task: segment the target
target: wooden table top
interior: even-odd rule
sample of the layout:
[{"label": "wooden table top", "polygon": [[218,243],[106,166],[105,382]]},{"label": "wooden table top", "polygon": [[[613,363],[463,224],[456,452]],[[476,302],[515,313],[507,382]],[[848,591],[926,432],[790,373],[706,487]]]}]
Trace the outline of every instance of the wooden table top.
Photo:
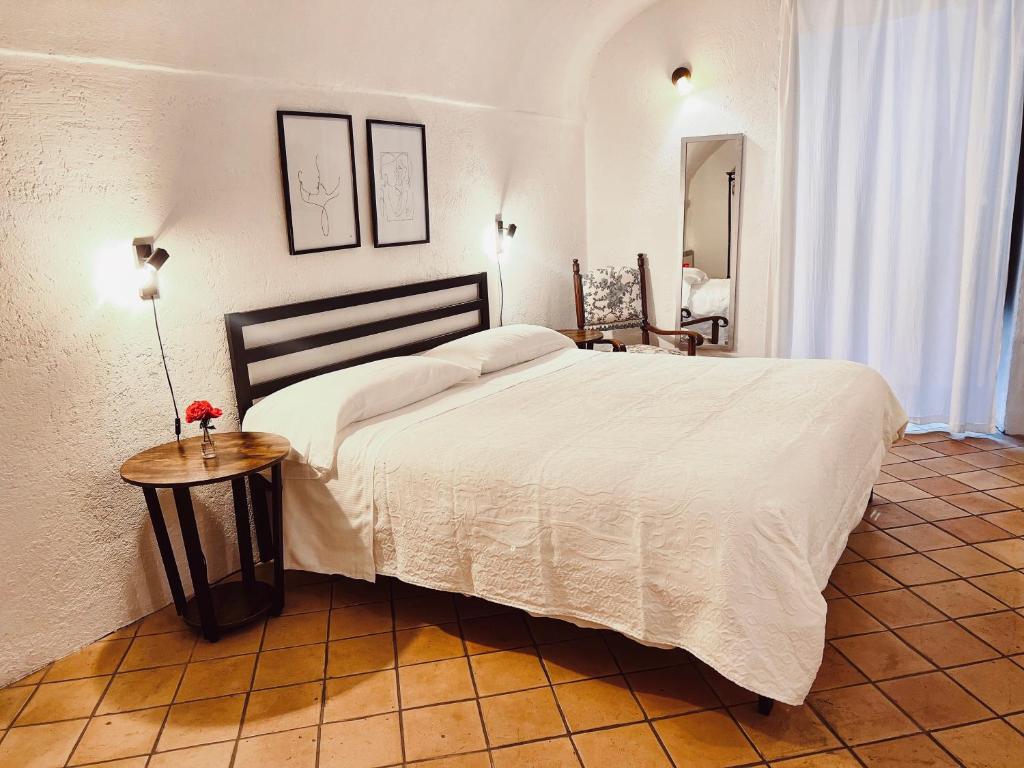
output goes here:
[{"label": "wooden table top", "polygon": [[603,338],[603,332],[591,330],[568,329],[564,329],[558,331],[566,336],[575,343],[590,343],[599,340]]},{"label": "wooden table top", "polygon": [[201,436],[184,439],[179,442],[170,442],[143,451],[124,462],[120,470],[121,477],[126,483],[146,487],[187,487],[229,480],[271,467],[285,458],[290,450],[290,441],[278,435],[260,432],[226,432],[213,435],[217,455],[214,459],[204,460],[201,453]]}]

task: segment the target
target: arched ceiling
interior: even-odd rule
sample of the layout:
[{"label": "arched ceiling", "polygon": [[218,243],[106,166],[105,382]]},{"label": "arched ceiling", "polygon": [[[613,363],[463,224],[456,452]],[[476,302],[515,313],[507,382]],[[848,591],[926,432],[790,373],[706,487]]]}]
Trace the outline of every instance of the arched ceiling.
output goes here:
[{"label": "arched ceiling", "polygon": [[590,68],[601,47],[617,30],[656,0],[300,0],[292,3],[275,0],[137,0],[55,1],[21,3],[5,0],[0,20],[0,47],[12,51],[68,56],[241,77],[264,78],[286,84],[402,94],[566,117],[580,116]]}]

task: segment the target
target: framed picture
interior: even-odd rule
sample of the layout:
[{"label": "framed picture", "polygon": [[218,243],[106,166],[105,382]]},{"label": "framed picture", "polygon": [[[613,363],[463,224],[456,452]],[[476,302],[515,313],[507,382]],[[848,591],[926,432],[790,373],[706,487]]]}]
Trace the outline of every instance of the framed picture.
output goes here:
[{"label": "framed picture", "polygon": [[290,254],[294,255],[360,246],[360,235],[356,184],[352,120],[350,115],[293,111],[277,111],[279,141]]},{"label": "framed picture", "polygon": [[367,124],[367,139],[370,176],[374,247],[382,247],[430,242],[425,126],[420,124],[368,119]]}]

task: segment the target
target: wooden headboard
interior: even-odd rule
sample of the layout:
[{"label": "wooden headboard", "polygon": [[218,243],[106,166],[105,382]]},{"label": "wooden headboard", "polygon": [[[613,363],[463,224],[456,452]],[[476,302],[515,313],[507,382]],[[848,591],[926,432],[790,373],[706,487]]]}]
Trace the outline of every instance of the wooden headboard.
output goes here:
[{"label": "wooden headboard", "polygon": [[483,273],[420,282],[249,311],[225,314],[225,320],[239,422],[256,400],[292,384],[314,376],[389,357],[414,354],[490,327],[487,274]]}]

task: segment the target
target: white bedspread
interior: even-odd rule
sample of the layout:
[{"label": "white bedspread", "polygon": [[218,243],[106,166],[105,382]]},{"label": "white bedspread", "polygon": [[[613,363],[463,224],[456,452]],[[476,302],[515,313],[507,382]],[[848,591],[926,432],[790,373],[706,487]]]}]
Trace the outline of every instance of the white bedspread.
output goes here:
[{"label": "white bedspread", "polygon": [[302,467],[285,468],[286,565],[371,579],[376,571],[433,588],[475,595],[532,612],[610,628],[640,641],[685,648],[740,686],[789,704],[803,701],[822,658],[826,606],[820,592],[867,502],[884,453],[905,424],[905,415],[884,380],[871,369],[853,363],[614,354],[567,350],[450,390],[433,398],[352,427],[342,441],[334,480],[299,480]]}]

